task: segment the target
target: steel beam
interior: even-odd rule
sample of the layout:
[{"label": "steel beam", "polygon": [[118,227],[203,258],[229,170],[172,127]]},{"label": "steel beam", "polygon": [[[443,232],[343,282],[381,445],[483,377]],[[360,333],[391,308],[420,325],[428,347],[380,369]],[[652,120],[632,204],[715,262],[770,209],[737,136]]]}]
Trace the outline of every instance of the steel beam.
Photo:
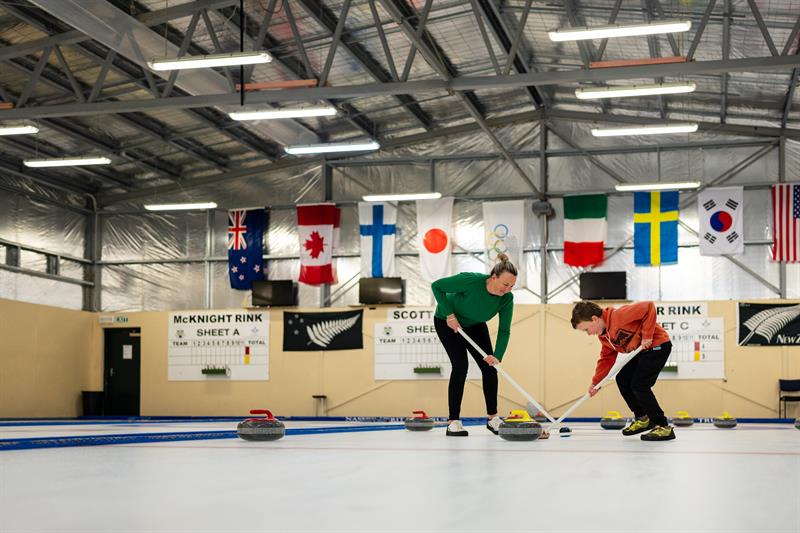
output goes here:
[{"label": "steel beam", "polygon": [[[416,45],[421,54],[438,75],[445,81],[451,81],[453,76],[457,74],[455,68],[449,61],[444,53],[438,46],[433,38],[425,31],[418,37],[414,29],[407,21],[403,11],[404,7],[408,9],[403,0],[381,0],[382,4],[409,40]],[[537,196],[544,197],[535,184],[514,159],[487,124],[474,93],[458,91],[456,95],[479,126],[516,172],[530,187]]]},{"label": "steel beam", "polygon": [[[351,40],[348,34],[344,34],[342,40],[342,46],[355,61],[370,75],[377,81],[379,86],[392,80],[391,76],[373,57],[362,45]],[[338,19],[328,7],[324,5],[318,0],[298,0],[308,15],[331,34],[335,33],[338,23]],[[398,92],[393,95],[414,117],[426,130],[431,130],[433,122],[430,116],[422,109],[414,98],[408,94]],[[322,99],[337,98],[337,96],[319,97]]]},{"label": "steel beam", "polygon": [[775,56],[779,55],[777,50],[762,17],[759,9],[754,0],[747,0],[749,6],[752,12],[756,22],[769,49],[772,55]]},{"label": "steel beam", "polygon": [[[538,72],[505,76],[473,77],[460,77],[449,80],[429,80],[330,87],[303,88],[265,93],[248,93],[247,103],[254,104],[336,98],[353,98],[428,92],[439,93],[518,87],[530,85],[560,85],[569,83],[631,79],[646,77],[718,73],[737,71],[750,71],[773,70],[800,66],[800,55],[705,61],[699,62],[607,68],[603,69]],[[24,109],[13,109],[0,111],[0,119],[43,118],[58,116],[81,116],[112,113],[142,111],[152,109],[189,109],[238,103],[238,95],[226,94],[210,94],[199,96],[185,96],[162,99],[96,103],[83,105],[72,104]]]},{"label": "steel beam", "polygon": [[[476,5],[481,10],[474,15],[479,18],[481,14],[487,21],[496,41],[507,55],[510,53],[512,44],[511,31],[501,15],[499,9],[494,0],[472,0],[474,10]],[[513,61],[513,65],[516,72],[520,74],[526,74],[534,70],[529,67],[529,62],[526,56],[534,56],[526,50],[523,56],[522,49],[524,44],[521,40],[517,52],[514,56]],[[524,87],[533,104],[536,108],[545,107],[547,98],[540,89],[532,84],[529,84]]]},{"label": "steel beam", "polygon": [[716,0],[709,0],[706,10],[696,31],[686,57],[686,61],[692,61],[697,48],[707,25],[716,3]]}]

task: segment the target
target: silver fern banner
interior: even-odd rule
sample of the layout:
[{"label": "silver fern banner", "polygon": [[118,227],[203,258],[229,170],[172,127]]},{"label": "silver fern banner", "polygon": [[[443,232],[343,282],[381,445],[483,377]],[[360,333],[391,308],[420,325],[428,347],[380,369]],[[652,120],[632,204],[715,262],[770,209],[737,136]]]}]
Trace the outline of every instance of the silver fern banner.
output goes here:
[{"label": "silver fern banner", "polygon": [[284,312],[283,351],[289,351],[350,350],[363,348],[362,324],[363,320],[363,310],[356,311],[313,313],[291,312]]},{"label": "silver fern banner", "polygon": [[744,346],[767,345],[781,345],[800,346],[800,304],[796,303],[769,304],[739,303],[738,312],[738,344]]}]

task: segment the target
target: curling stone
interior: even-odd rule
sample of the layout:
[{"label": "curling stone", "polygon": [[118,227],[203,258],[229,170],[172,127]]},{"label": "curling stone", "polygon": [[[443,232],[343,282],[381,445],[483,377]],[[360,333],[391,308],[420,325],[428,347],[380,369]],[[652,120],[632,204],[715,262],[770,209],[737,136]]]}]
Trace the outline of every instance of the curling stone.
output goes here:
[{"label": "curling stone", "polygon": [[797,429],[800,429],[800,418],[796,419],[794,424]]},{"label": "curling stone", "polygon": [[737,422],[736,418],[731,417],[727,411],[720,416],[713,419],[713,423],[716,427],[721,428],[732,428],[736,426]]},{"label": "curling stone", "polygon": [[237,431],[238,436],[244,440],[257,441],[273,441],[283,438],[285,434],[285,427],[283,423],[275,418],[269,410],[256,409],[249,412],[254,415],[265,414],[265,418],[248,418],[238,424]]},{"label": "curling stone", "polygon": [[603,429],[612,430],[618,430],[622,429],[626,426],[627,422],[621,415],[618,411],[608,411],[606,415],[600,420],[600,424]]},{"label": "curling stone", "polygon": [[524,410],[513,410],[510,414],[500,425],[499,430],[499,435],[502,439],[510,441],[532,441],[538,439],[542,432],[542,426],[537,422]]},{"label": "curling stone", "polygon": [[675,416],[672,420],[673,425],[677,427],[688,427],[694,425],[694,418],[689,415],[687,411],[678,411]]},{"label": "curling stone", "polygon": [[549,420],[548,419],[544,414],[539,411],[533,417],[535,421],[541,423],[546,422]]},{"label": "curling stone", "polygon": [[570,437],[572,433],[570,428],[568,427],[561,427],[559,430],[559,436],[562,437]]},{"label": "curling stone", "polygon": [[405,428],[410,431],[427,431],[433,429],[434,425],[434,420],[427,415],[424,411],[419,410],[417,411],[413,411],[414,417],[408,418],[405,419]]}]

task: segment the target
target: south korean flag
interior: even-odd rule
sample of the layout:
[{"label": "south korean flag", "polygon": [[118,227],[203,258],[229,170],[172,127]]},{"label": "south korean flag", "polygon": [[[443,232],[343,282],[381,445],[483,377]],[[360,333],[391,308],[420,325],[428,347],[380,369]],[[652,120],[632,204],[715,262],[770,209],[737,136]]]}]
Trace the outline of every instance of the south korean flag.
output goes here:
[{"label": "south korean flag", "polygon": [[699,242],[700,254],[711,256],[744,254],[743,219],[743,188],[739,187],[707,188],[698,195]]}]

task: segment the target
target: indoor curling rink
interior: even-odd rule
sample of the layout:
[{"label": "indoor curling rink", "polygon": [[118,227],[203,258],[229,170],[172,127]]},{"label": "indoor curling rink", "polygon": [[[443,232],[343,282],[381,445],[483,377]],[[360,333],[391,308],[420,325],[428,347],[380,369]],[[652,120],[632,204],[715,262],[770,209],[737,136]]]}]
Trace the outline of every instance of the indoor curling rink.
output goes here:
[{"label": "indoor curling rink", "polygon": [[800,434],[791,420],[766,422],[741,420],[735,429],[718,429],[708,421],[676,429],[677,440],[649,443],[601,428],[598,422],[565,422],[572,430],[572,437],[510,443],[488,432],[483,419],[464,419],[471,434],[466,438],[446,438],[443,426],[421,432],[406,431],[401,419],[287,418],[285,438],[270,442],[244,441],[236,436],[237,419],[81,420],[0,421],[0,531],[415,531],[761,531],[800,532]]}]

